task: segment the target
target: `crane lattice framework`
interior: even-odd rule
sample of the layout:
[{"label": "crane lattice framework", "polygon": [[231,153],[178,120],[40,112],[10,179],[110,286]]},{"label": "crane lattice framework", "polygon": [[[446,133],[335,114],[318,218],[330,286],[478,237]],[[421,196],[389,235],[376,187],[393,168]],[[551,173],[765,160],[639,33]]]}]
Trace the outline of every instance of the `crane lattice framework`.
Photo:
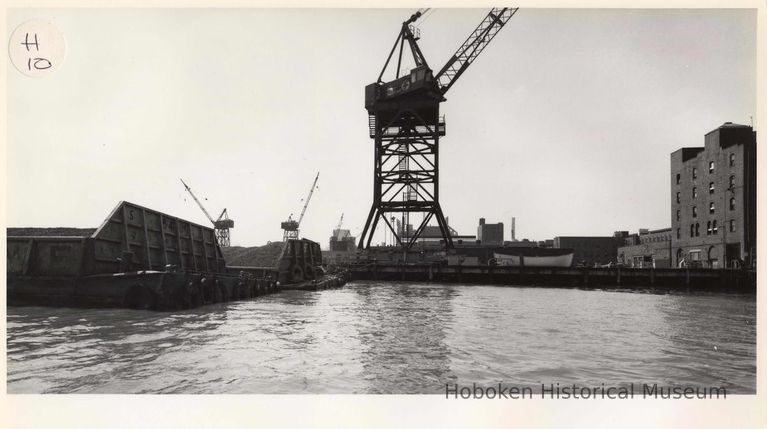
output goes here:
[{"label": "crane lattice framework", "polygon": [[[444,95],[519,8],[493,8],[437,74],[433,75],[418,45],[419,32],[411,26],[423,13],[417,12],[405,21],[376,82],[365,87],[365,106],[369,116],[369,135],[374,141],[374,192],[372,205],[358,245],[360,249],[369,247],[379,221],[383,219],[399,245],[406,249],[412,247],[432,218],[436,220],[446,247],[453,248],[452,238],[439,201],[439,138],[445,135],[445,120],[439,111],[440,103],[446,101]],[[406,42],[416,66],[408,73],[402,73],[402,61]],[[395,79],[384,84],[382,77],[395,56],[397,61]],[[423,219],[415,231],[409,228],[410,213],[423,213]],[[399,230],[387,219],[387,214],[401,214],[403,221]]]}]

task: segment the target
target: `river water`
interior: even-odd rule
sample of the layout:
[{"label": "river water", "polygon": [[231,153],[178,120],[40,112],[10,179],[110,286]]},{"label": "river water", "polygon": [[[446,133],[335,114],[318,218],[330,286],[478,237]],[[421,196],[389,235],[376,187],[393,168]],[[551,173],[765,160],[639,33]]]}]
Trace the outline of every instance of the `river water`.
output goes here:
[{"label": "river water", "polygon": [[148,311],[9,307],[7,319],[8,393],[430,393],[445,394],[446,384],[531,386],[554,383],[592,386],[646,383],[673,386],[725,387],[728,394],[756,392],[755,296],[678,294],[670,295],[589,290],[399,283],[353,282],[340,289],[313,292],[288,291],[239,302],[213,305],[182,312],[158,313]]}]

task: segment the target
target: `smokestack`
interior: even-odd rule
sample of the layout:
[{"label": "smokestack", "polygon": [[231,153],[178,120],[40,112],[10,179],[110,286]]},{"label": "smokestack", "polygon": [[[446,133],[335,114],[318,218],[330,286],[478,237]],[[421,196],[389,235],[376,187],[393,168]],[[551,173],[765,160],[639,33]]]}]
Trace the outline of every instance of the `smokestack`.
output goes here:
[{"label": "smokestack", "polygon": [[512,217],[511,224],[511,241],[516,241],[515,236],[515,217]]}]

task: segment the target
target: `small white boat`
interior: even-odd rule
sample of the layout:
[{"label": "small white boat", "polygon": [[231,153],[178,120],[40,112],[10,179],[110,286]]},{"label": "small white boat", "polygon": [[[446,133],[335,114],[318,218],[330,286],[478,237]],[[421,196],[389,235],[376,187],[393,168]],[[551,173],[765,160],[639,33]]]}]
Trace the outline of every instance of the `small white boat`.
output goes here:
[{"label": "small white boat", "polygon": [[494,253],[494,257],[498,265],[509,266],[549,267],[568,267],[572,266],[573,252],[556,255],[513,255]]}]

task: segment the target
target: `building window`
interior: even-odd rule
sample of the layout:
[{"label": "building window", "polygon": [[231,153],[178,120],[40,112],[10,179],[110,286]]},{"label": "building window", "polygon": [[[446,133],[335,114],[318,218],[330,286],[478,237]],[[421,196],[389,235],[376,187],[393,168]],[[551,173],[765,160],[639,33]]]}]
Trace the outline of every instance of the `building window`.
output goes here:
[{"label": "building window", "polygon": [[697,178],[697,168],[693,168],[692,173],[692,178],[695,179]]},{"label": "building window", "polygon": [[730,220],[729,223],[729,230],[730,232],[734,232],[735,231],[735,227],[734,220]]},{"label": "building window", "polygon": [[710,235],[712,234],[712,230],[711,223],[709,220],[707,223],[707,228],[706,235]]},{"label": "building window", "polygon": [[729,156],[729,166],[734,166],[735,158],[735,154],[733,153],[732,152]]},{"label": "building window", "polygon": [[715,212],[715,204],[714,202],[710,202],[709,207],[709,212],[710,214],[714,214]]},{"label": "building window", "polygon": [[715,189],[715,185],[714,182],[710,182],[709,187],[709,194],[714,194]]},{"label": "building window", "polygon": [[676,184],[679,185],[680,183],[681,178],[681,174],[677,173],[676,176]]},{"label": "building window", "polygon": [[679,239],[681,238],[681,229],[679,228],[677,228],[676,233],[676,238]]},{"label": "building window", "polygon": [[697,238],[700,234],[699,233],[699,227],[700,227],[699,223],[696,223],[695,226],[695,235]]},{"label": "building window", "polygon": [[732,189],[735,187],[735,176],[733,175],[732,174],[729,178],[729,188]]},{"label": "building window", "polygon": [[709,162],[709,174],[714,173],[715,168],[715,164],[714,161],[710,161],[712,162]]},{"label": "building window", "polygon": [[691,262],[692,261],[699,261],[700,259],[700,250],[691,250],[689,254]]},{"label": "building window", "polygon": [[681,193],[677,192],[676,197],[676,202],[679,203],[680,203],[680,194]]},{"label": "building window", "polygon": [[693,198],[697,198],[697,189],[698,188],[694,187],[692,189],[692,196]]},{"label": "building window", "polygon": [[693,223],[692,225],[691,223],[690,233],[690,237],[694,237],[695,228]]},{"label": "building window", "polygon": [[719,234],[718,233],[718,229],[717,222],[715,219],[712,224],[712,233],[715,235]]},{"label": "building window", "polygon": [[697,208],[698,207],[694,206],[692,208],[692,216],[693,218],[697,217]]},{"label": "building window", "polygon": [[676,220],[679,221],[681,216],[681,212],[682,211],[678,210],[676,212]]},{"label": "building window", "polygon": [[729,201],[729,210],[735,210],[735,199],[733,196]]}]

